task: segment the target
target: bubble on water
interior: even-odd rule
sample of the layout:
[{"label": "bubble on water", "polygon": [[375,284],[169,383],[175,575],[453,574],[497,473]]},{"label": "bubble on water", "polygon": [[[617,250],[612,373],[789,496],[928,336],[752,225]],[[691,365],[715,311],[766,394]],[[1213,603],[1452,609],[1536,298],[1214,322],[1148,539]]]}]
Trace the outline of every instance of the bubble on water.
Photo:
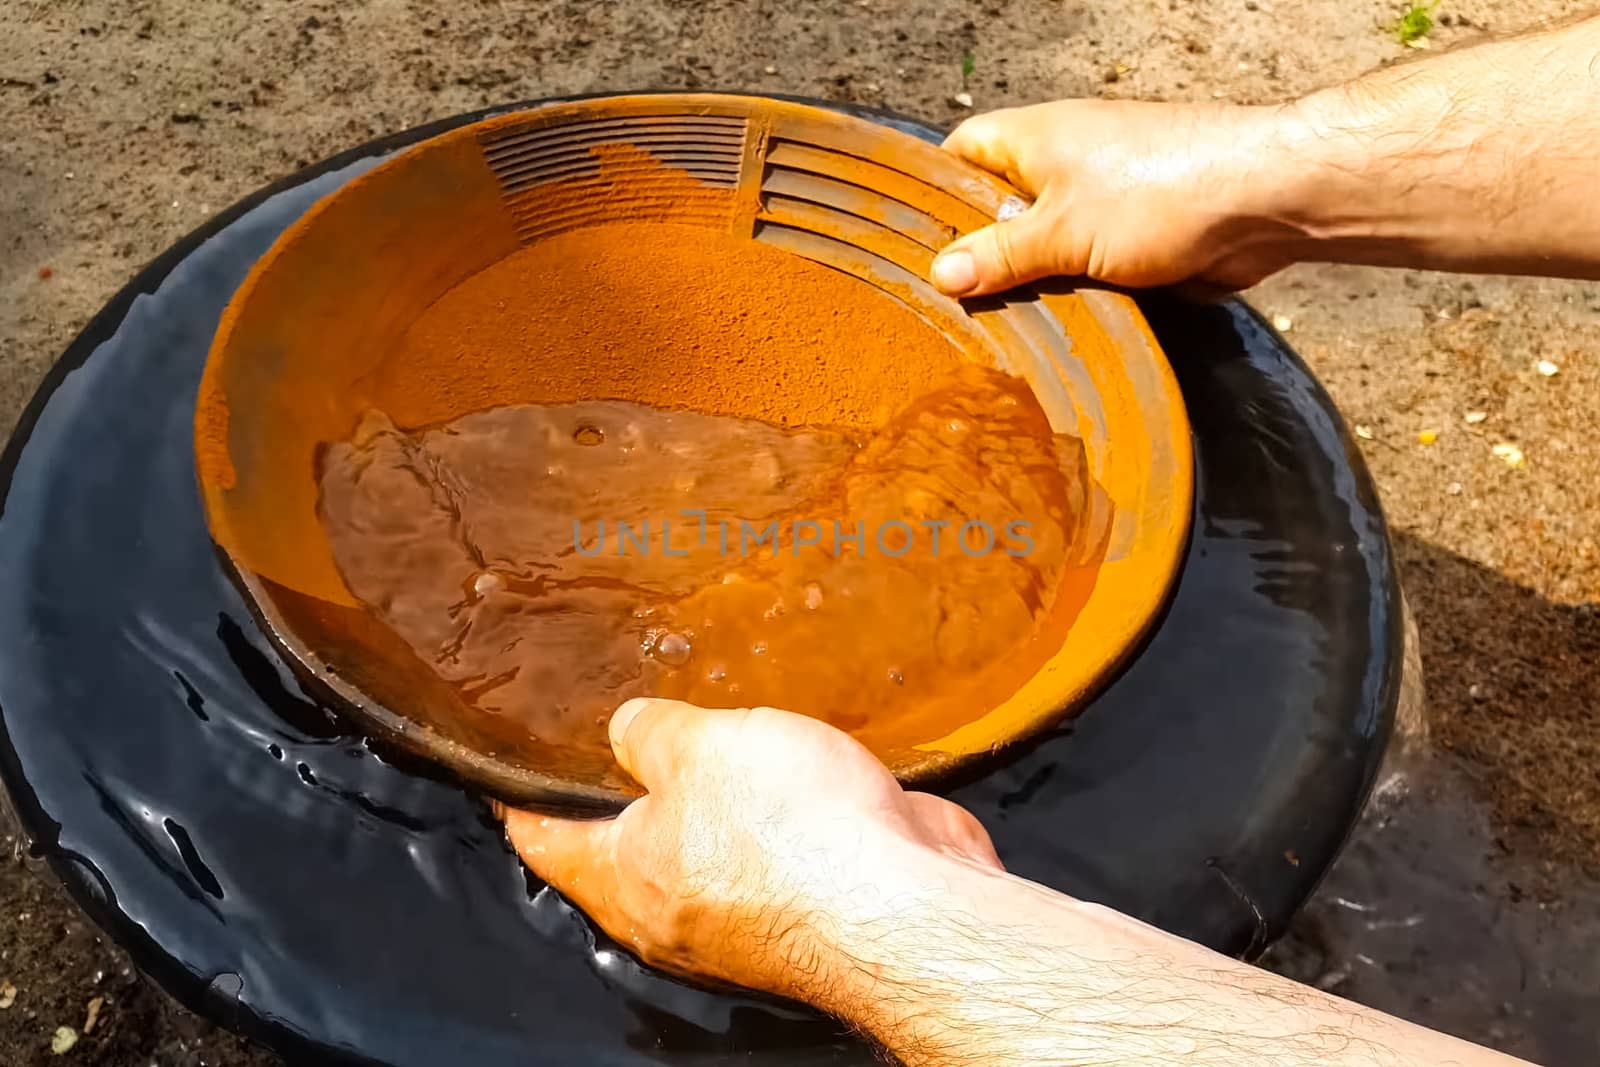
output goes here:
[{"label": "bubble on water", "polygon": [[959,418],[951,418],[946,423],[945,428],[950,434],[957,435],[964,434],[970,428],[966,421]]},{"label": "bubble on water", "polygon": [[888,680],[895,685],[902,685],[904,680],[903,673],[898,669],[894,668],[890,668],[887,673]]},{"label": "bubble on water", "polygon": [[578,444],[584,446],[593,446],[601,444],[605,438],[604,432],[599,427],[587,423],[579,425],[573,434],[573,440]]},{"label": "bubble on water", "polygon": [[677,667],[687,663],[692,653],[692,646],[687,636],[676,632],[668,632],[661,635],[650,650],[656,660],[668,666]]},{"label": "bubble on water", "polygon": [[545,472],[548,477],[562,477],[565,473],[565,468],[558,464],[552,464],[545,467]]},{"label": "bubble on water", "polygon": [[502,588],[505,582],[499,575],[489,571],[485,571],[477,576],[473,584],[473,589],[477,596],[484,597]]},{"label": "bubble on water", "polygon": [[727,673],[724,666],[719,664],[710,668],[707,673],[708,680],[715,683],[723,681],[726,677]]},{"label": "bubble on water", "polygon": [[809,582],[804,588],[804,605],[809,610],[817,610],[823,604],[823,588],[819,582]]},{"label": "bubble on water", "polygon": [[751,651],[753,655],[764,655],[768,650],[768,644],[764,641],[757,641],[752,647]]},{"label": "bubble on water", "polygon": [[642,619],[651,617],[655,614],[657,609],[652,606],[642,606],[634,608],[631,615],[637,619]]},{"label": "bubble on water", "polygon": [[776,618],[786,613],[786,606],[781,598],[772,604],[769,608],[764,611],[763,618],[770,620]]}]

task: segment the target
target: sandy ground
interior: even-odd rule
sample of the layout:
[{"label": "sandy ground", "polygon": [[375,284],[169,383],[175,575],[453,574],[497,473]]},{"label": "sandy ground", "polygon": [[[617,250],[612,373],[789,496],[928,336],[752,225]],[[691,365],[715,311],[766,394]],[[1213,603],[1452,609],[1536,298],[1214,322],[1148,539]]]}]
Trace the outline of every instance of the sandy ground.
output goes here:
[{"label": "sandy ground", "polygon": [[[979,109],[1072,95],[1276,101],[1404,56],[1382,26],[1396,11],[1373,0],[1194,0],[730,2],[726,0],[433,4],[401,0],[331,3],[56,0],[0,0],[0,434],[7,433],[45,370],[94,311],[142,264],[208,216],[272,178],[370,137],[478,106],[550,94],[637,88],[759,89],[884,105],[943,124],[959,120],[962,53],[976,55],[970,89]],[[1307,267],[1278,276],[1251,294],[1313,363],[1360,434],[1392,519],[1429,666],[1429,723],[1441,754],[1421,759],[1367,825],[1274,963],[1323,986],[1552,1063],[1594,1062],[1597,1039],[1578,1026],[1580,990],[1597,988],[1592,931],[1600,927],[1600,773],[1600,444],[1591,427],[1600,413],[1600,285]],[[174,1007],[135,975],[46,880],[22,861],[0,861],[0,977],[18,990],[0,1016],[0,1062],[186,1065],[274,1062]],[[1581,4],[1536,0],[1511,10],[1482,0],[1444,0],[1435,48],[1574,12]],[[88,1001],[103,998],[96,1027],[59,1060],[47,1048],[56,1026],[84,1027]],[[1497,443],[1516,443],[1527,462],[1516,470],[1491,453]]]}]

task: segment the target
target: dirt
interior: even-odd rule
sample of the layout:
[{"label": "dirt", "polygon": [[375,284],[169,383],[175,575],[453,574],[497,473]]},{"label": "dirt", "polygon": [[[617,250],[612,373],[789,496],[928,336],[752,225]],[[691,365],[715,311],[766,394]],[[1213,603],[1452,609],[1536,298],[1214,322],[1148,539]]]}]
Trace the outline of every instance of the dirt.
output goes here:
[{"label": "dirt", "polygon": [[[1114,5],[1107,0],[746,3],[732,0],[446,5],[399,0],[363,3],[0,0],[0,412],[0,433],[7,432],[49,364],[100,305],[141,265],[208,216],[267,181],[364,139],[467,109],[539,95],[646,87],[782,91],[891,107],[942,124],[961,118],[962,54],[975,54],[967,88],[979,109],[1070,95],[1272,101],[1411,55],[1381,28],[1397,11],[1383,2],[1233,0]],[[1497,916],[1565,902],[1562,930],[1595,930],[1591,877],[1600,871],[1600,690],[1595,663],[1600,593],[1600,444],[1590,428],[1600,409],[1600,285],[1304,266],[1271,280],[1249,295],[1308,357],[1356,427],[1387,506],[1421,629],[1430,687],[1429,724],[1455,783],[1381,825],[1387,848],[1366,848],[1367,827],[1308,914],[1328,914],[1342,878],[1379,893],[1405,894],[1442,809],[1472,821],[1493,864],[1458,863],[1460,915]],[[19,988],[14,1006],[0,1011],[0,1061],[178,1065],[273,1063],[164,1002],[27,863],[0,863],[0,974]],[[1593,1062],[1595,1044],[1561,1044],[1543,1015],[1508,1024],[1505,1008],[1533,995],[1505,955],[1580,989],[1581,970],[1563,966],[1585,937],[1553,937],[1534,921],[1468,939],[1440,922],[1421,925],[1405,960],[1362,948],[1366,924],[1349,926],[1346,950],[1369,959],[1378,979],[1332,983],[1338,990],[1480,1040],[1539,1052],[1553,1062]],[[1536,0],[1511,10],[1484,0],[1443,0],[1435,48],[1580,11],[1580,3]],[[96,1028],[60,1059],[48,1051],[57,1026],[82,1027],[90,998],[106,997]],[[1522,450],[1521,468],[1492,453],[1503,442]],[[1417,950],[1439,965],[1416,967]]]}]

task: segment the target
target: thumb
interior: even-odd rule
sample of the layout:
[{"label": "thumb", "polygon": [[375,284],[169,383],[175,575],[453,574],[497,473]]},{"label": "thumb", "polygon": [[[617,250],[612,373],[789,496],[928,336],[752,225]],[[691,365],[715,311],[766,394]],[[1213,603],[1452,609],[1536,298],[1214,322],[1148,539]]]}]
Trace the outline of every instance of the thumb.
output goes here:
[{"label": "thumb", "polygon": [[583,821],[572,820],[497,806],[504,825],[508,841],[535,876],[552,886],[584,910],[591,910],[615,895],[617,876],[615,855],[616,845],[616,820]]},{"label": "thumb", "polygon": [[1069,272],[1064,266],[1062,254],[1063,242],[1052,223],[1051,217],[1040,203],[1014,217],[997,222],[957,240],[943,250],[935,259],[931,271],[931,279],[936,287],[949,296],[963,297],[996,293],[1040,278]]}]

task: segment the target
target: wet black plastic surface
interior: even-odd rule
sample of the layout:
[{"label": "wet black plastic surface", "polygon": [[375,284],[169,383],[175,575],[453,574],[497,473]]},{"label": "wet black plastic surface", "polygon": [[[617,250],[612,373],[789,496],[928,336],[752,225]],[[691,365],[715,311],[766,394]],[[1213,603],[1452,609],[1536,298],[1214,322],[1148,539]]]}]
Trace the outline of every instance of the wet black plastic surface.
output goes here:
[{"label": "wet black plastic surface", "polygon": [[[518,866],[480,802],[452,786],[378,756],[299,690],[213,556],[194,483],[190,418],[199,373],[220,311],[250,265],[307,206],[390,150],[444,128],[442,123],[367,146],[297,175],[232,210],[155,262],[89,326],[50,376],[0,463],[0,768],[33,840],[96,920],[185,1002],[303,1059],[401,1064],[873,1063],[870,1053],[830,1023],[787,1005],[700,991],[642,969]],[[1152,298],[1145,309],[1179,373],[1197,438],[1197,498],[1193,540],[1174,602],[1142,655],[1083,715],[1008,765],[953,794],[982,817],[1012,871],[1112,905],[1233,954],[1260,951],[1315,886],[1360,808],[1386,741],[1398,688],[1400,627],[1393,563],[1371,485],[1325,394],[1282,342],[1240,303],[1200,308]],[[864,113],[926,137],[935,131],[893,117]]]}]

